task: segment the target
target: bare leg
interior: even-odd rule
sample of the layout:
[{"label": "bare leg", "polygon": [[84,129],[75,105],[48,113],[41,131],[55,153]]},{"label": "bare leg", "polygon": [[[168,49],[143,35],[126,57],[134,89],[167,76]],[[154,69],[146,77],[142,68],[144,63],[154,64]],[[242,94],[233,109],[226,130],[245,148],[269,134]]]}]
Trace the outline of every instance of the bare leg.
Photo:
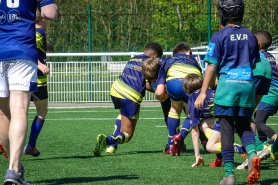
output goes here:
[{"label": "bare leg", "polygon": [[14,171],[18,173],[21,167],[20,162],[26,137],[27,131],[27,117],[29,105],[30,100],[31,92],[16,91],[10,91],[10,108],[11,118],[9,131],[10,151],[10,160],[9,169],[13,169]]},{"label": "bare leg", "polygon": [[1,141],[5,151],[8,156],[9,156],[9,135],[10,117],[9,101],[9,97],[5,98],[0,98],[0,141]]},{"label": "bare leg", "polygon": [[129,142],[133,136],[133,132],[134,133],[137,121],[137,119],[132,119],[128,118],[125,116],[121,115],[121,130],[119,131],[127,133],[129,136]]},{"label": "bare leg", "polygon": [[34,101],[35,107],[36,105],[37,116],[42,119],[45,120],[48,110],[48,99],[43,99],[45,100]]}]

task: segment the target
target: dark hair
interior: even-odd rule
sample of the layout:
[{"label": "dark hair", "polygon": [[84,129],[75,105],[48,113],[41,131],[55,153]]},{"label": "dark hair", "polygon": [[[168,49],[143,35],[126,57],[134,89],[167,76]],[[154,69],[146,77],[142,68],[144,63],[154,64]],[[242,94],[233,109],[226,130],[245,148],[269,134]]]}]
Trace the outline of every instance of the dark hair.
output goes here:
[{"label": "dark hair", "polygon": [[267,31],[261,30],[259,30],[254,33],[254,34],[256,37],[261,46],[260,50],[261,49],[267,50],[271,45],[272,43],[272,35]]},{"label": "dark hair", "polygon": [[[180,52],[184,52],[191,51],[191,49],[188,43],[184,42],[182,42],[178,43],[174,48],[173,51],[173,55],[178,54]],[[192,52],[191,53],[192,55]]]},{"label": "dark hair", "polygon": [[144,61],[143,60],[142,67],[142,72],[145,79],[147,79],[150,83],[153,80],[157,79],[159,70],[161,65],[160,58],[156,57],[152,58],[150,58]]},{"label": "dark hair", "polygon": [[156,42],[152,42],[148,43],[145,47],[145,50],[152,50],[156,52],[157,53],[157,57],[160,58],[161,58],[163,54],[163,50],[160,44]]},{"label": "dark hair", "polygon": [[226,23],[226,22],[231,21],[238,21],[241,23],[243,19],[244,11],[244,4],[243,0],[220,0],[218,4],[219,18],[220,16],[221,23],[224,27]]},{"label": "dark hair", "polygon": [[194,74],[190,74],[186,76],[183,80],[182,87],[186,92],[187,94],[191,94],[195,91],[201,88],[202,86],[203,81],[203,77],[199,76],[201,75]]}]

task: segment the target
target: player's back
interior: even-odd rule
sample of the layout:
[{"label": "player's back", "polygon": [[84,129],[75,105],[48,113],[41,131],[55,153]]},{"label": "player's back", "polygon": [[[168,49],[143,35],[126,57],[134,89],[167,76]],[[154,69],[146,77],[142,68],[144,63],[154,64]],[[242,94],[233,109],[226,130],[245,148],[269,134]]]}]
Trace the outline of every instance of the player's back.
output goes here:
[{"label": "player's back", "polygon": [[[122,73],[119,78],[127,87],[127,88],[131,88],[139,93],[143,96],[145,95],[145,91],[146,85],[145,79],[142,72],[142,62],[147,59],[149,58],[149,57],[143,54],[141,55],[139,55],[132,58],[128,61]],[[122,89],[123,91],[125,90],[123,89]]]},{"label": "player's back", "polygon": [[37,5],[37,0],[23,0],[19,1],[19,0],[10,1],[6,0],[5,1],[1,0],[0,3],[0,22],[1,26],[0,27],[0,45],[2,46],[0,52],[0,58],[5,60],[22,59],[27,59],[32,61],[37,62],[37,56],[35,34],[35,16]]},{"label": "player's back", "polygon": [[254,98],[255,94],[255,87],[253,81],[253,75],[252,68],[255,62],[260,62],[259,49],[256,37],[247,29],[241,26],[226,26],[218,32],[213,35],[206,54],[205,60],[213,64],[217,64],[217,70],[216,72],[219,78],[218,83],[218,87],[216,91],[215,103],[220,105],[227,106],[234,106],[251,107],[255,106]]},{"label": "player's back", "polygon": [[165,71],[165,75],[166,81],[179,78],[179,79],[183,79],[185,77],[189,74],[197,74],[201,76],[202,76],[202,71],[199,65],[194,56],[190,55],[181,54],[177,54],[172,57],[168,59],[165,63],[165,66],[161,69]]},{"label": "player's back", "polygon": [[[211,89],[208,89],[206,93],[206,95],[207,95],[203,105],[202,109],[199,110],[195,108],[194,103],[197,98],[199,95],[201,91],[200,89],[198,90],[197,90],[190,95],[188,103],[189,115],[194,115],[198,114],[199,118],[204,118],[213,117],[214,113],[214,101],[215,91]],[[194,112],[196,113],[193,113]]]}]

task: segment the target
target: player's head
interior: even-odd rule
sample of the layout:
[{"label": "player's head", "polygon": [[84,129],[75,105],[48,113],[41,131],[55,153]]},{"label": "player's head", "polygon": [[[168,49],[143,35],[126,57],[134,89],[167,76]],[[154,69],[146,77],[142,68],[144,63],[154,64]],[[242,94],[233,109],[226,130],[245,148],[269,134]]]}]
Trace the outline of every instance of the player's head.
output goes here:
[{"label": "player's head", "polygon": [[267,31],[261,30],[259,30],[254,33],[258,41],[260,49],[265,50],[266,50],[271,46],[272,42],[272,35]]},{"label": "player's head", "polygon": [[201,88],[202,86],[203,81],[203,77],[200,76],[196,74],[190,74],[186,76],[183,80],[182,87],[189,96],[191,94],[195,91]]},{"label": "player's head", "polygon": [[178,43],[174,48],[173,51],[173,55],[180,53],[186,53],[190,55],[192,54],[191,49],[188,43],[184,42],[182,42]]},{"label": "player's head", "polygon": [[39,25],[45,29],[47,28],[49,21],[43,18],[43,16],[42,16],[40,8],[37,8],[36,15],[36,25]]},{"label": "player's head", "polygon": [[145,46],[144,53],[145,54],[149,56],[150,57],[156,57],[161,58],[163,54],[163,50],[160,44],[156,42],[151,42],[149,43]]},{"label": "player's head", "polygon": [[152,58],[150,58],[146,60],[142,63],[142,70],[144,78],[150,82],[156,81],[157,77],[158,77],[158,73],[161,65],[160,58],[156,57]]},{"label": "player's head", "polygon": [[220,16],[221,23],[224,27],[228,21],[237,21],[240,23],[242,22],[244,13],[244,4],[243,0],[220,0],[218,4],[219,18]]}]

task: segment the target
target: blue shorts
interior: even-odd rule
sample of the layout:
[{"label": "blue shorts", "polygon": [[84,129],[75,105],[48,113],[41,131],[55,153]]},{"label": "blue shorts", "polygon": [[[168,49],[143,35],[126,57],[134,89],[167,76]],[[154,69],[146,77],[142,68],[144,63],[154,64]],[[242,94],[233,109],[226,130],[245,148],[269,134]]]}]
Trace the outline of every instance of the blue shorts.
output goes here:
[{"label": "blue shorts", "polygon": [[166,82],[166,88],[168,95],[169,96],[171,100],[176,101],[182,101],[182,100],[186,103],[188,103],[188,96],[184,90],[182,89],[182,85],[183,79],[173,79]]},{"label": "blue shorts", "polygon": [[271,116],[277,113],[277,106],[275,106],[262,102],[261,101],[258,105],[257,110],[265,111],[266,112],[270,113]]},{"label": "blue shorts", "polygon": [[233,117],[238,116],[252,116],[253,111],[253,107],[247,107],[231,106],[223,106],[216,104],[214,106],[214,117],[229,116]]},{"label": "blue shorts", "polygon": [[135,119],[139,119],[139,117],[140,105],[128,99],[123,99],[112,96],[111,97],[115,109],[120,109],[121,116],[122,115],[128,117],[126,118]]},{"label": "blue shorts", "polygon": [[212,130],[220,132],[220,124],[219,120],[217,120],[214,125],[212,129]]}]

